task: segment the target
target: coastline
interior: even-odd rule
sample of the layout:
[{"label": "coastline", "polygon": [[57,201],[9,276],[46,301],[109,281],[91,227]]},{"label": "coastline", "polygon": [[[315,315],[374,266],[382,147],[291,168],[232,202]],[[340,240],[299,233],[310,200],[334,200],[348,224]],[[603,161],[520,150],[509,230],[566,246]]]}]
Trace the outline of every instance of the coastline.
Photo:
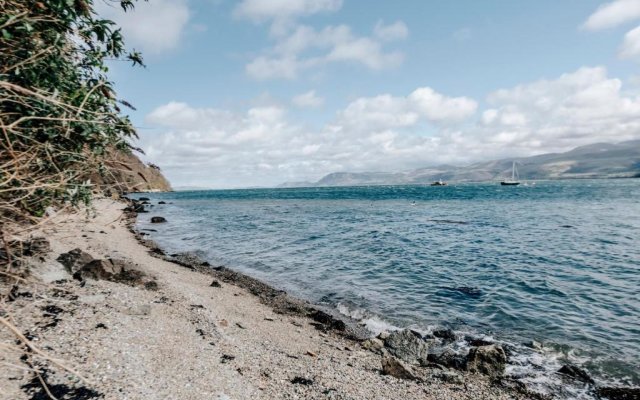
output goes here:
[{"label": "coastline", "polygon": [[[8,307],[12,314],[21,316],[16,325],[28,334],[32,341],[86,377],[86,382],[52,368],[47,374],[47,381],[63,394],[57,398],[66,398],[82,389],[87,398],[219,398],[393,398],[450,399],[484,398],[532,398],[483,375],[449,371],[444,368],[410,368],[417,375],[410,379],[401,379],[380,373],[385,351],[374,350],[356,327],[346,324],[308,303],[294,298],[257,280],[223,268],[214,269],[194,259],[180,265],[162,259],[161,251],[151,242],[139,243],[132,227],[134,214],[126,215],[122,210],[127,205],[119,201],[101,199],[95,201],[95,214],[89,218],[81,213],[59,216],[60,222],[35,233],[48,239],[52,250],[30,271],[42,283],[23,286]],[[106,280],[74,280],[55,258],[78,247],[95,258],[123,260],[144,277],[144,285],[125,284]],[[37,391],[30,373],[24,369],[10,368],[5,365],[20,365],[19,354],[8,352],[1,356],[3,363],[0,381],[11,399],[32,398]],[[0,337],[2,344],[13,339],[3,330]]]}]

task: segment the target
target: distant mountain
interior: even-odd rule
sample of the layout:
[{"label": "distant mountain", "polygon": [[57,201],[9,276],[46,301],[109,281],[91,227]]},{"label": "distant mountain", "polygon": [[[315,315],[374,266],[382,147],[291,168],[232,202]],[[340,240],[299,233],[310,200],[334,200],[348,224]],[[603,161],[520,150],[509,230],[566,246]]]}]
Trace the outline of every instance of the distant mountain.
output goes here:
[{"label": "distant mountain", "polygon": [[343,186],[389,185],[396,184],[427,184],[440,179],[450,182],[477,182],[503,179],[511,174],[512,162],[517,161],[521,179],[528,180],[553,179],[604,178],[629,177],[640,177],[640,139],[615,144],[607,143],[598,143],[579,147],[564,153],[553,153],[523,158],[506,159],[475,163],[464,167],[445,165],[418,169],[407,172],[390,173],[386,172],[364,172],[360,173],[344,172],[331,173],[316,182],[289,182],[278,187]]}]

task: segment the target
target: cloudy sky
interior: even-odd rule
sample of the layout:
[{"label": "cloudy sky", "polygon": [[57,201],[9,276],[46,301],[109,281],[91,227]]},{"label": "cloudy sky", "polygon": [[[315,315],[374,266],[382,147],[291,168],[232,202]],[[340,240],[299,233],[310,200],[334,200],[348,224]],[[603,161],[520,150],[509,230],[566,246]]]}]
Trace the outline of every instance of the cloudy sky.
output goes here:
[{"label": "cloudy sky", "polygon": [[173,185],[219,188],[273,186],[286,181],[316,180],[335,171],[399,171],[445,163],[461,164],[488,159],[564,151],[580,145],[602,141],[613,142],[640,138],[640,0],[548,0],[526,1],[496,0],[401,0],[395,1],[349,0],[151,0],[127,15],[98,1],[100,14],[115,20],[122,26],[129,47],[143,52],[149,68],[132,70],[126,63],[114,63],[111,73],[121,96],[138,107],[130,114],[139,131],[146,159],[161,166]]}]

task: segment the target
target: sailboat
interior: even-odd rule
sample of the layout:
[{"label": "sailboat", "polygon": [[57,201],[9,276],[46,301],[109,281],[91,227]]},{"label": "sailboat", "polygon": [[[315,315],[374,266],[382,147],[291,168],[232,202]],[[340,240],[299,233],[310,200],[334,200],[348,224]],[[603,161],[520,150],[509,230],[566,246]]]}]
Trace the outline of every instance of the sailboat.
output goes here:
[{"label": "sailboat", "polygon": [[520,184],[518,173],[515,160],[514,162],[513,160],[512,169],[512,174],[511,179],[508,179],[501,181],[501,185],[506,186],[516,186]]}]

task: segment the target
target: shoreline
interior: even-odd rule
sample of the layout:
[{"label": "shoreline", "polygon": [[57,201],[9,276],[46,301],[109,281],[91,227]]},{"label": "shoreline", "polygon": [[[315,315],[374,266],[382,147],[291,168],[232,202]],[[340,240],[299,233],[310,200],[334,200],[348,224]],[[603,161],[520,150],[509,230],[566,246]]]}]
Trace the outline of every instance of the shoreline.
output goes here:
[{"label": "shoreline", "polygon": [[[87,376],[86,383],[49,367],[47,381],[62,391],[83,389],[96,398],[355,398],[458,398],[536,398],[509,382],[434,365],[427,367],[408,365],[413,377],[402,379],[383,374],[386,346],[370,340],[354,323],[346,323],[336,315],[245,275],[225,268],[213,268],[194,258],[182,257],[180,265],[165,260],[160,248],[134,231],[135,214],[123,212],[124,202],[102,199],[95,202],[96,215],[89,219],[80,214],[65,215],[59,225],[43,228],[38,234],[50,240],[51,252],[33,266],[32,273],[42,284],[25,285],[9,305],[12,314],[22,316],[17,327],[26,330],[39,345]],[[107,280],[74,280],[55,258],[77,247],[97,258],[125,260],[127,268],[141,273],[144,284],[120,283]],[[0,381],[14,399],[31,398],[37,392],[30,374],[23,369],[1,367]],[[19,366],[19,354],[4,354],[0,361]],[[1,344],[9,341],[5,331],[0,331]]]}]

